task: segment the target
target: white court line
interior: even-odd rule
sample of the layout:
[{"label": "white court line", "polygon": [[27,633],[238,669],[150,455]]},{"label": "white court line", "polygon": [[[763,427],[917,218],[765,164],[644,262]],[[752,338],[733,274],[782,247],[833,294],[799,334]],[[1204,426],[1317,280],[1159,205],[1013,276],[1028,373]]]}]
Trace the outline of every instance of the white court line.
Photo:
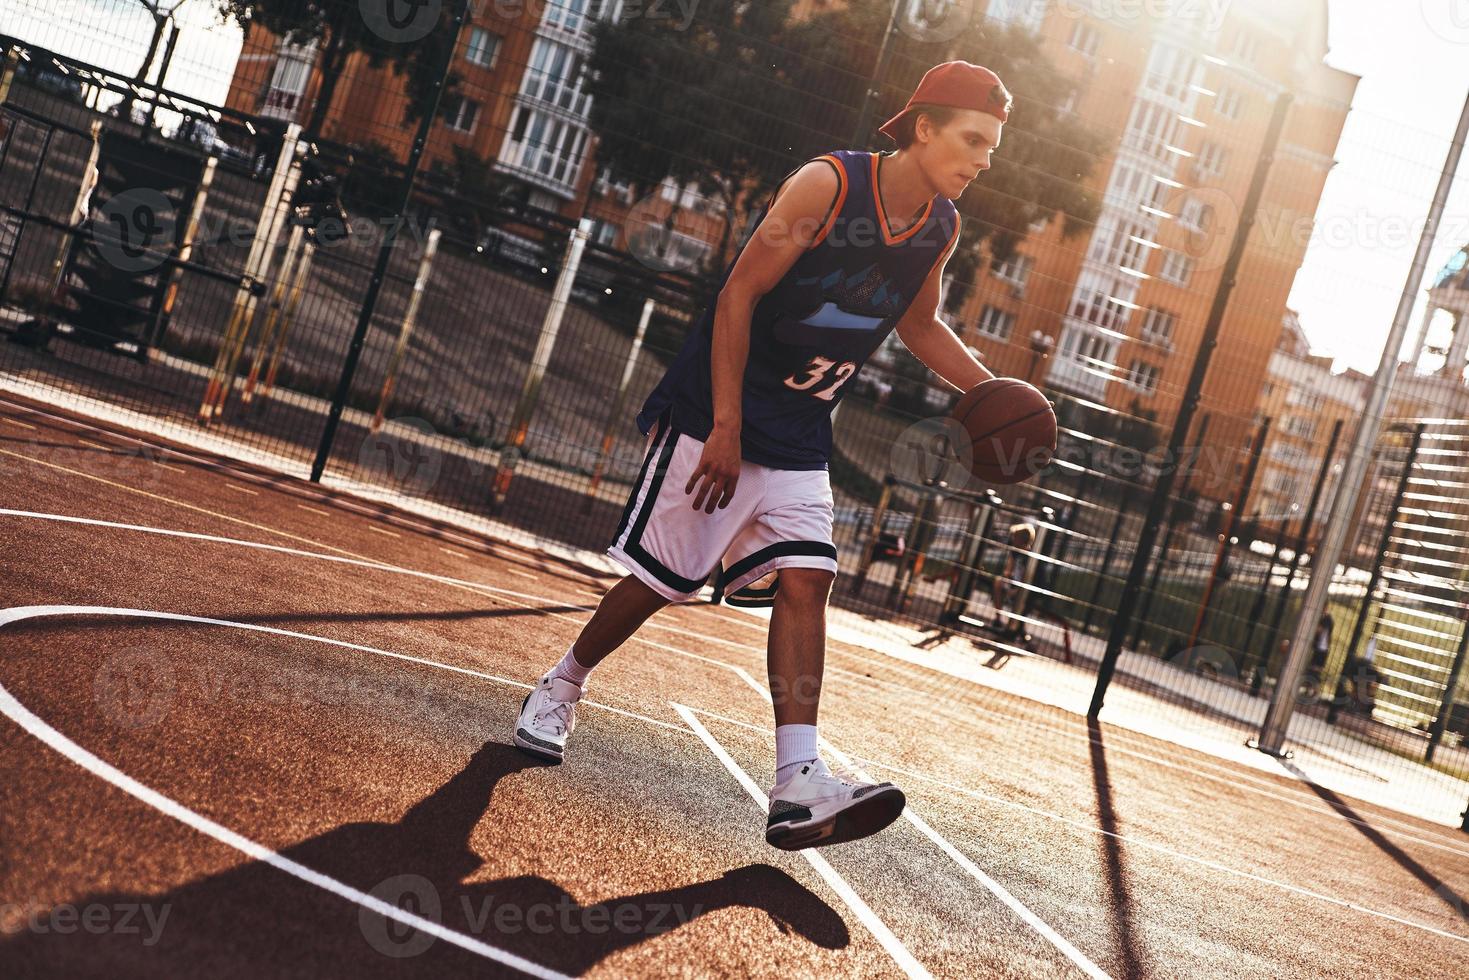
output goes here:
[{"label": "white court line", "polygon": [[396,538],[402,538],[400,533],[380,528],[374,525],[368,524],[366,526],[369,530],[379,534]]},{"label": "white court line", "polygon": [[[1063,824],[1086,833],[1109,837],[1126,844],[1133,845],[1224,874],[1242,878],[1258,884],[1266,884],[1306,897],[1318,899],[1340,907],[1351,909],[1431,933],[1469,943],[1469,938],[1441,931],[1434,927],[1398,917],[1282,881],[1224,865],[1196,855],[1177,851],[1144,839],[1106,830],[1100,827],[979,790],[966,787],[923,773],[871,759],[857,757],[853,760],[896,774],[930,783],[967,797]],[[697,709],[697,714],[757,733],[770,739],[774,737],[773,729],[704,709]]]},{"label": "white court line", "polygon": [[498,572],[518,577],[535,581],[537,580],[536,576],[519,570],[507,568],[497,570]]},{"label": "white court line", "polygon": [[[242,520],[187,503],[103,480],[110,485],[172,503],[182,507],[340,553],[328,554],[234,538],[95,519],[0,508],[0,516],[12,516],[96,526],[233,545],[386,571],[460,588],[482,595],[488,593],[547,604],[557,600],[465,579],[425,572],[368,558],[306,538]],[[1140,758],[1160,767],[1173,769],[1291,805],[1304,811],[1360,826],[1370,826],[1382,833],[1384,824],[1395,825],[1390,832],[1399,838],[1460,856],[1469,856],[1469,850],[1455,843],[1422,837],[1423,830],[1383,814],[1374,815],[1374,822],[1348,817],[1310,798],[1280,792],[1281,787],[1219,763],[1201,761],[1193,766],[1173,762],[1150,752],[1129,749],[1124,745],[1109,744],[1108,752]],[[650,622],[645,625],[757,654],[761,653],[757,648],[675,627]],[[730,663],[687,653],[689,652],[637,636],[632,640],[654,648],[733,669]],[[1093,741],[1090,735],[1027,720],[1029,726],[1073,739]],[[561,613],[547,613],[552,618],[581,626],[583,621]],[[1004,717],[1000,711],[978,704],[977,709],[996,717]],[[892,667],[890,663],[853,654],[856,659]],[[79,471],[67,470],[92,479],[100,479]],[[0,454],[29,458],[0,449]],[[883,681],[891,686],[901,689],[899,684]]]},{"label": "white court line", "polygon": [[[823,857],[809,848],[798,852],[828,884],[874,936],[904,973],[909,978],[931,978],[931,975],[841,876],[830,865]],[[768,802],[766,795],[698,720],[689,708],[676,702],[669,702],[672,706],[763,811]]]},{"label": "white court line", "polygon": [[[431,935],[487,959],[537,977],[561,980],[565,975],[390,904],[288,858],[208,818],[132,778],[74,742],[18,702],[9,691],[0,684],[0,711],[28,732],[77,765],[169,817],[256,860],[356,904],[365,909]],[[17,607],[0,611],[0,627],[23,619],[81,611],[108,612],[94,607],[45,606],[37,607]],[[111,611],[281,633],[286,631],[218,621],[133,610]],[[357,649],[371,649],[301,634],[287,634]],[[417,658],[388,654],[413,661]]]},{"label": "white court line", "polygon": [[[0,516],[11,516],[95,526],[232,545],[391,572],[464,589],[479,594],[494,593],[516,599],[552,604],[553,598],[409,568],[367,558],[319,542],[241,520],[180,501],[113,483],[120,488],[175,503],[182,507],[341,553],[331,554],[214,535],[87,518],[0,508]],[[1463,845],[1418,836],[1424,831],[1385,814],[1374,815],[1374,822],[1348,817],[1314,800],[1280,792],[1257,785],[1263,782],[1242,771],[1234,771],[1221,764],[1206,763],[1218,773],[1199,767],[1172,762],[1153,753],[1110,744],[1107,752],[1144,759],[1151,764],[1180,771],[1295,806],[1301,810],[1359,826],[1370,826],[1382,833],[1382,824],[1391,824],[1398,828],[1390,831],[1395,837],[1460,856],[1469,856]],[[758,654],[756,648],[686,630],[650,622],[645,625]],[[654,648],[732,669],[734,665],[636,636],[632,640]],[[1093,741],[1090,736],[1028,720],[1030,726],[1074,739]],[[547,613],[552,618],[581,626],[582,621],[561,613]],[[979,704],[978,710],[1001,718],[1003,713]]]},{"label": "white court line", "polygon": [[470,557],[466,554],[447,547],[440,546],[439,550],[444,553],[456,558],[467,559]]},{"label": "white court line", "polygon": [[259,491],[240,486],[227,482],[223,483],[226,487],[235,491],[250,495],[256,496],[260,495]]},{"label": "white court line", "polygon": [[[917,829],[1043,938],[1049,942],[1085,974],[1095,980],[1110,980],[1109,976],[1079,950],[1021,902],[915,813],[911,807],[905,807],[903,816]],[[877,782],[853,764],[852,760],[823,737],[818,740],[838,762],[851,769],[868,782]]]},{"label": "white court line", "polygon": [[[1049,942],[1084,973],[1095,980],[1110,980],[1109,976],[1067,940],[1036,915],[914,812],[911,806],[904,806],[903,817],[937,846],[962,869],[987,889],[1044,939]],[[876,782],[824,737],[819,737],[820,744],[832,757],[868,782]],[[744,668],[734,667],[733,671],[762,697],[765,702],[774,704],[769,689],[758,683]],[[693,718],[685,718],[692,725],[696,723]]]},{"label": "white court line", "polygon": [[168,470],[179,473],[185,473],[189,472],[185,468],[155,460],[155,465],[156,465]]}]

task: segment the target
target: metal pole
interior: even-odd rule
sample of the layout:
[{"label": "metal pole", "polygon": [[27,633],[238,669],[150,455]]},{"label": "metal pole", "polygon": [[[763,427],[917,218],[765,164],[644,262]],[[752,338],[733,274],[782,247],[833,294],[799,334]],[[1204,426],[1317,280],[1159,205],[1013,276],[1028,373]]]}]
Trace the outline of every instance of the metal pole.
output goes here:
[{"label": "metal pole", "polygon": [[1425,756],[1426,761],[1432,762],[1448,721],[1456,701],[1457,689],[1469,648],[1469,612],[1461,621],[1463,629],[1453,664],[1450,670],[1440,705],[1429,731],[1429,738]]},{"label": "metal pole", "polygon": [[149,108],[143,127],[145,134],[152,129],[158,102],[163,96],[163,91],[167,74],[169,70],[180,31],[178,23],[170,23],[170,29],[169,36],[160,65],[157,81],[154,84],[154,93],[149,102]]},{"label": "metal pole", "polygon": [[1104,655],[1099,666],[1097,681],[1088,712],[1090,719],[1098,716],[1122,651],[1123,641],[1134,613],[1147,562],[1151,556],[1160,520],[1171,497],[1177,463],[1197,408],[1224,316],[1235,285],[1244,250],[1255,221],[1264,188],[1293,98],[1292,93],[1284,92],[1276,96],[1276,102],[1231,247],[1200,343],[1147,514]]},{"label": "metal pole", "polygon": [[406,218],[419,165],[433,124],[437,119],[446,79],[456,50],[458,38],[468,10],[469,0],[460,0],[455,11],[444,63],[433,84],[432,93],[419,124],[410,152],[402,184],[402,194],[396,213],[398,220],[389,223],[379,250],[371,278],[359,312],[359,316],[310,475],[311,482],[319,482],[329,457],[351,385],[396,241],[398,228]]},{"label": "metal pole", "polygon": [[1354,656],[1361,639],[1375,592],[1381,581],[1384,557],[1391,543],[1392,536],[1409,483],[1426,425],[1420,422],[1415,426],[1401,475],[1384,526],[1370,576],[1347,648],[1349,656]]},{"label": "metal pole", "polygon": [[257,413],[263,410],[264,404],[275,384],[278,370],[289,332],[299,310],[305,287],[313,259],[315,244],[308,242],[297,265],[295,280],[276,337],[268,368],[258,394],[258,399],[255,403]]},{"label": "metal pole", "polygon": [[1206,623],[1213,595],[1222,569],[1226,566],[1231,550],[1231,535],[1234,529],[1236,517],[1246,507],[1272,420],[1267,416],[1261,422],[1257,429],[1248,464],[1234,503],[1224,519],[1214,565],[1204,591],[1194,625],[1185,648],[1192,649],[1197,643]]},{"label": "metal pole", "polygon": [[637,363],[644,338],[655,304],[652,296],[646,298],[614,401],[605,426],[600,448],[590,486],[584,498],[583,514],[590,511],[604,475],[614,442],[617,428],[621,423],[626,394]]},{"label": "metal pole", "polygon": [[1331,583],[1366,472],[1398,366],[1398,357],[1459,163],[1469,131],[1469,97],[1467,97],[1459,121],[1400,301],[1389,336],[1386,341],[1355,442],[1346,460],[1338,493],[1328,522],[1326,536],[1320,548],[1287,659],[1259,734],[1258,749],[1280,757],[1295,702],[1293,691],[1309,657],[1313,631],[1326,604]]},{"label": "metal pole", "polygon": [[1248,616],[1248,627],[1243,641],[1240,646],[1241,660],[1248,656],[1257,624],[1264,613],[1265,606],[1273,579],[1276,566],[1279,562],[1279,554],[1284,542],[1289,522],[1289,515],[1281,517],[1277,524],[1270,557],[1255,600]]},{"label": "metal pole", "polygon": [[240,399],[242,404],[249,404],[253,398],[264,361],[273,342],[276,331],[281,318],[289,287],[305,235],[305,228],[300,224],[292,224],[282,262],[273,269],[271,281],[267,287],[268,299],[265,318],[254,356],[251,360],[251,367],[241,391]]},{"label": "metal pole", "polygon": [[1410,480],[1426,424],[1420,423],[1414,427],[1414,432],[1403,467],[1372,564],[1372,572],[1361,603],[1347,647],[1347,662],[1338,678],[1334,697],[1328,708],[1326,721],[1333,725],[1338,718],[1343,699],[1346,695],[1347,668],[1356,660],[1356,651],[1364,633],[1376,590],[1381,581],[1383,564]]},{"label": "metal pole", "polygon": [[872,118],[875,101],[881,94],[881,87],[885,79],[893,54],[893,36],[900,8],[904,0],[894,0],[884,34],[876,66],[865,93],[857,125],[850,146],[858,149],[867,147],[872,127]]},{"label": "metal pole", "polygon": [[[1177,524],[1174,507],[1169,507],[1165,512],[1165,532],[1158,559],[1154,564],[1140,614],[1136,618],[1129,643],[1136,646],[1144,625],[1148,621],[1158,589],[1160,575],[1165,565]],[[1195,450],[1181,489],[1180,498],[1184,498],[1190,488],[1198,457],[1201,452],[1213,413],[1206,413],[1202,416],[1196,439]]]},{"label": "metal pole", "polygon": [[1275,608],[1267,641],[1251,686],[1252,693],[1258,694],[1263,686],[1264,676],[1274,653],[1282,617],[1289,604],[1293,583],[1303,555],[1309,544],[1309,538],[1343,425],[1342,419],[1334,423],[1328,446],[1315,482],[1306,513],[1303,517],[1293,548],[1293,553],[1287,575],[1285,588]]},{"label": "metal pole", "polygon": [[571,290],[592,225],[592,219],[582,218],[572,233],[567,258],[561,269],[543,320],[540,334],[509,428],[509,436],[501,451],[491,491],[491,509],[497,512],[502,508],[528,434],[529,423],[538,399],[538,393],[550,360],[569,300]]},{"label": "metal pole", "polygon": [[254,289],[268,267],[269,249],[273,247],[279,221],[284,221],[299,177],[299,165],[295,159],[300,127],[292,122],[287,128],[247,256],[239,285],[236,289],[230,318],[223,333],[206,391],[198,412],[197,420],[205,425],[215,416],[215,406],[232,349],[236,342],[238,332],[246,328],[254,313],[256,299]]},{"label": "metal pole", "polygon": [[860,595],[872,563],[881,531],[884,518],[891,502],[895,484],[894,477],[890,474],[885,476],[879,500],[875,506],[871,520],[871,528],[854,576],[849,588],[849,593],[855,596]]},{"label": "metal pole", "polygon": [[[217,157],[211,155],[206,162],[199,187],[195,193],[178,254],[179,262],[186,262],[191,259],[205,203],[216,172]],[[163,332],[167,329],[183,275],[182,266],[176,266],[169,272],[169,283],[155,323],[154,334],[150,342],[151,347],[161,345]]]},{"label": "metal pole", "polygon": [[1094,613],[1099,603],[1102,589],[1105,583],[1107,572],[1114,557],[1117,543],[1127,512],[1127,503],[1131,498],[1125,495],[1120,502],[1101,563],[1096,574],[1092,595],[1087,608],[1082,627],[1083,631],[1089,634]]},{"label": "metal pole", "polygon": [[409,301],[400,326],[400,333],[387,369],[378,405],[369,430],[376,434],[382,427],[386,414],[416,321],[418,312],[441,236],[441,229],[435,228],[429,234],[422,254]]},{"label": "metal pole", "polygon": [[973,503],[969,521],[964,532],[964,544],[959,559],[959,570],[955,578],[939,621],[944,624],[952,623],[964,612],[973,589],[979,560],[983,547],[983,534],[995,505],[989,503]]}]

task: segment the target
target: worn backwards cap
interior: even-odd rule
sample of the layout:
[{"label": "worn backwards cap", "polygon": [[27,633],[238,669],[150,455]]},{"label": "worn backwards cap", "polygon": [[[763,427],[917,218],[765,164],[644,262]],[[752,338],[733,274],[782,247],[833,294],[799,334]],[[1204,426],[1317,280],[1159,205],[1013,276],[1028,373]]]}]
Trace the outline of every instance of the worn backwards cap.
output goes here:
[{"label": "worn backwards cap", "polygon": [[993,115],[1003,123],[1007,121],[1012,102],[1012,97],[996,73],[987,68],[960,60],[956,60],[937,65],[926,72],[907,104],[900,112],[881,126],[879,131],[895,139],[896,125],[916,105],[933,105],[976,110]]}]

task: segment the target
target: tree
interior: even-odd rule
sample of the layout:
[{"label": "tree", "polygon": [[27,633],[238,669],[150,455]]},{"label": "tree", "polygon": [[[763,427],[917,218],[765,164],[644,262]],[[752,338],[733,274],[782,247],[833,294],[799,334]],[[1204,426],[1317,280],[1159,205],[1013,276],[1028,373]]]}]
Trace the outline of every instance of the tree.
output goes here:
[{"label": "tree", "polygon": [[[597,26],[588,87],[593,97],[591,124],[598,137],[598,160],[614,178],[646,191],[668,177],[680,184],[692,183],[724,205],[728,222],[719,255],[723,256],[734,222],[763,201],[780,179],[803,160],[850,143],[887,23],[888,3],[858,2],[792,24],[790,0],[752,4],[735,0],[703,2],[686,31],[668,20],[641,18]],[[976,18],[959,34],[941,44],[921,42],[904,33],[894,33],[894,55],[877,105],[880,120],[902,106],[927,67],[958,56],[996,69],[1017,98],[995,165],[957,203],[964,218],[961,245],[950,265],[954,275],[952,299],[961,303],[973,279],[982,242],[998,260],[1006,258],[1034,223],[1061,217],[1066,235],[1091,227],[1100,204],[1082,185],[1097,160],[1103,141],[1073,116],[1059,110],[1074,85],[1047,60],[1033,35]]]},{"label": "tree", "polygon": [[[455,1],[441,5],[436,24],[420,37],[417,29],[400,36],[384,30],[364,13],[365,5],[347,0],[214,0],[219,13],[241,25],[258,24],[292,44],[316,43],[322,84],[302,133],[308,139],[319,135],[349,57],[356,52],[365,56],[372,67],[390,66],[396,75],[403,77],[408,101],[403,121],[406,126],[421,120],[430,103],[434,84],[443,71],[453,33],[451,29]],[[452,92],[459,82],[459,75],[450,72],[444,92]]]}]

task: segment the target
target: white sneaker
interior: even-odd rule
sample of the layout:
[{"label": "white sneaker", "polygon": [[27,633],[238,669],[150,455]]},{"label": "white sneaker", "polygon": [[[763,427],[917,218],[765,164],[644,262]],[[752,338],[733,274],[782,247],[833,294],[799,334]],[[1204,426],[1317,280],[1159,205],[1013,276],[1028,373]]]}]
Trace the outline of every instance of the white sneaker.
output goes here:
[{"label": "white sneaker", "polygon": [[522,705],[513,735],[513,744],[525,752],[540,759],[557,763],[563,760],[566,741],[575,724],[575,706],[582,696],[582,689],[570,681],[560,678],[554,678],[549,673],[539,679],[537,686],[530,691]]},{"label": "white sneaker", "polygon": [[791,767],[791,774],[771,791],[766,836],[767,843],[784,850],[794,850],[853,841],[879,832],[895,821],[901,814],[906,802],[903,792],[891,783],[863,783],[834,774],[820,760]]}]

